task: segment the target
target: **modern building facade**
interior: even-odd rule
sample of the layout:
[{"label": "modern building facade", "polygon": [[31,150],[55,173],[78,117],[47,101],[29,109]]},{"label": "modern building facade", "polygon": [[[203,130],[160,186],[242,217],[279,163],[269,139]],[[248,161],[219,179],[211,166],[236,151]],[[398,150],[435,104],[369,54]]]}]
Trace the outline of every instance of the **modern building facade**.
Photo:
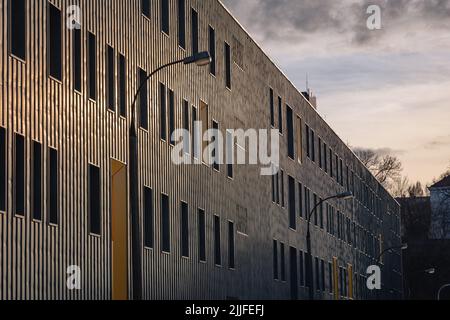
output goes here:
[{"label": "modern building facade", "polygon": [[[142,286],[144,299],[304,299],[308,297],[305,261],[306,215],[320,199],[349,190],[356,198],[349,201],[330,200],[317,210],[312,222],[313,282],[316,299],[368,299],[381,296],[366,289],[367,266],[376,264],[378,254],[385,248],[401,245],[399,205],[388,194],[304,97],[264,53],[218,0],[0,0],[0,248],[0,299],[125,299],[133,297],[129,189],[130,184],[139,185],[139,195]],[[175,128],[191,129],[196,119],[225,133],[229,129],[278,129],[280,133],[280,172],[274,176],[261,176],[259,165],[174,165],[171,160],[172,143],[171,134]],[[131,103],[142,79],[161,65],[207,49],[213,58],[208,68],[179,65],[164,70],[151,79],[139,97],[138,110],[139,180],[130,181],[128,152]],[[399,298],[402,294],[401,254],[396,251],[383,255],[383,298]],[[80,274],[79,288],[68,288],[67,281],[72,274]],[[190,144],[186,151],[192,157],[199,157]]]}]

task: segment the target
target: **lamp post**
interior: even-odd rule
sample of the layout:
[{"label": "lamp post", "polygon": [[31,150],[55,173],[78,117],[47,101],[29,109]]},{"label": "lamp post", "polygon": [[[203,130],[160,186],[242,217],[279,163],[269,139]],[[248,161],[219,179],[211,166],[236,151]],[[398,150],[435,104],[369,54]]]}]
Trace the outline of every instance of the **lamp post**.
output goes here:
[{"label": "lamp post", "polygon": [[432,275],[436,274],[437,271],[436,268],[432,267],[424,270],[418,270],[411,272],[408,273],[408,285],[407,290],[408,288],[408,295],[407,293],[408,299],[411,299],[411,276],[418,274]]},{"label": "lamp post", "polygon": [[353,194],[350,192],[346,192],[332,196],[331,196],[320,201],[315,205],[309,214],[307,222],[307,234],[306,238],[307,248],[307,275],[309,287],[309,299],[314,301],[314,285],[312,265],[313,261],[312,259],[311,246],[311,235],[310,230],[311,218],[314,213],[319,206],[323,203],[329,200],[334,199],[338,199],[345,200],[353,198]]},{"label": "lamp post", "polygon": [[[408,244],[406,243],[401,244],[403,245],[390,247],[382,251],[378,256],[376,260],[376,263],[379,267],[381,263],[381,259],[384,254],[388,252],[391,252],[392,250],[399,249],[403,251],[408,249]],[[381,291],[381,289],[376,291],[376,299],[379,300],[380,300],[379,291]]]},{"label": "lamp post", "polygon": [[137,99],[142,90],[152,76],[163,69],[174,65],[183,63],[184,65],[195,64],[198,66],[205,66],[210,64],[212,60],[208,52],[200,52],[186,58],[168,63],[156,69],[145,78],[140,85],[134,97],[131,107],[131,122],[129,134],[129,147],[130,187],[129,193],[130,209],[132,229],[132,252],[131,256],[132,262],[132,272],[133,300],[142,300],[142,279],[141,256],[141,236],[139,222],[139,199],[138,176],[138,141],[137,137],[136,104]]}]

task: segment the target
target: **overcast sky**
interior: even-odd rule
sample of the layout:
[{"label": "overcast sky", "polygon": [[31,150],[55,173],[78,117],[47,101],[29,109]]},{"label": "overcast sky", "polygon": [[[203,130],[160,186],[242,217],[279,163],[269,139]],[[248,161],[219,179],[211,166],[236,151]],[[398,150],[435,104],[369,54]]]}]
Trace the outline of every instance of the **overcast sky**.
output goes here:
[{"label": "overcast sky", "polygon": [[[221,0],[263,49],[280,67],[300,90],[304,89],[308,72],[310,88],[318,95],[319,112],[344,141],[355,147],[364,147],[391,151],[402,160],[405,174],[411,179],[427,183],[445,171],[450,165],[450,0]],[[371,31],[365,26],[369,15],[365,12],[370,4],[379,4],[382,15],[382,29]]]}]

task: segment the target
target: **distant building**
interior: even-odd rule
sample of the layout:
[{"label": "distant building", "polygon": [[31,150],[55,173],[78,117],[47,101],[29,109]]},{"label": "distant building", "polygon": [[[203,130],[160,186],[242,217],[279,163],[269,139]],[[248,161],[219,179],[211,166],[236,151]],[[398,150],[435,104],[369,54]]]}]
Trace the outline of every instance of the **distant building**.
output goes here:
[{"label": "distant building", "polygon": [[432,213],[431,219],[430,234],[430,239],[450,239],[450,175],[443,179],[433,185],[429,188],[431,196],[430,198]]}]

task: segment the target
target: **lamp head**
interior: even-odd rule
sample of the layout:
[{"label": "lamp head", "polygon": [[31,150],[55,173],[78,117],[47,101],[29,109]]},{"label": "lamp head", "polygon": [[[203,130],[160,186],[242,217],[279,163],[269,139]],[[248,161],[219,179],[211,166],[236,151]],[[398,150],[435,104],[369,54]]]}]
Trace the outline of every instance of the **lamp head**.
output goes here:
[{"label": "lamp head", "polygon": [[403,244],[402,245],[401,250],[407,250],[408,249],[408,245],[409,244],[405,243]]},{"label": "lamp head", "polygon": [[336,198],[344,200],[348,200],[353,198],[353,194],[350,192],[343,192],[345,193],[338,194],[336,197]]},{"label": "lamp head", "polygon": [[205,51],[204,52],[200,52],[193,55],[184,59],[183,62],[186,65],[194,63],[198,66],[204,66],[209,65],[212,61],[212,59],[209,53],[210,52]]},{"label": "lamp head", "polygon": [[430,268],[428,269],[427,270],[426,268],[425,273],[432,275],[436,273],[436,269],[434,268]]}]

